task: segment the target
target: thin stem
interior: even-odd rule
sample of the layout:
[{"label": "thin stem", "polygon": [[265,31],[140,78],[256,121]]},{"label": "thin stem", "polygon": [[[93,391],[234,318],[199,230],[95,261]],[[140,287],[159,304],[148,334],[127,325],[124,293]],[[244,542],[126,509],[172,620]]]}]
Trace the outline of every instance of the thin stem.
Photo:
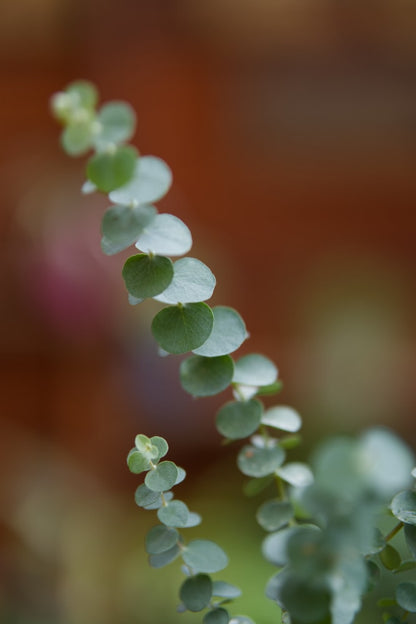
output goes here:
[{"label": "thin stem", "polygon": [[403,522],[399,522],[384,538],[386,542],[390,541],[402,528],[404,525],[404,523]]},{"label": "thin stem", "polygon": [[279,497],[283,502],[287,499],[286,490],[282,479],[277,475],[276,474],[275,479]]}]

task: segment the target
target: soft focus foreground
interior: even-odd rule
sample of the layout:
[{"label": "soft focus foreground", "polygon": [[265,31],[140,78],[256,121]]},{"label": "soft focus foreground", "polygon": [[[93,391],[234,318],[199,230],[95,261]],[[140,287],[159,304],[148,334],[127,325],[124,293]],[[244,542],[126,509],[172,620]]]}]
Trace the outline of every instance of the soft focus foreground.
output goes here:
[{"label": "soft focus foreground", "polygon": [[125,448],[138,430],[166,435],[179,461],[194,474],[189,493],[204,516],[204,531],[221,542],[221,532],[236,524],[235,547],[227,547],[240,584],[250,586],[247,610],[259,624],[269,622],[276,611],[260,595],[271,568],[261,562],[252,505],[241,502],[239,476],[224,483],[225,463],[232,475],[233,455],[221,451],[212,421],[216,402],[193,403],[178,386],[176,363],[159,359],[142,313],[127,306],[119,274],[120,264],[100,255],[98,225],[105,205],[79,199],[80,176],[77,162],[72,168],[60,154],[47,108],[48,96],[72,79],[83,75],[101,84],[103,95],[131,100],[138,112],[138,141],[144,152],[161,154],[175,170],[175,185],[164,205],[192,225],[200,259],[229,266],[218,283],[217,299],[242,310],[255,347],[276,359],[286,386],[282,401],[296,406],[304,417],[307,446],[324,432],[354,431],[372,422],[391,424],[414,445],[412,372],[414,368],[414,160],[412,77],[415,59],[412,7],[365,4],[354,10],[330,2],[299,5],[296,11],[286,3],[243,3],[237,17],[231,3],[148,3],[96,4],[11,2],[5,5],[1,28],[2,80],[6,149],[2,158],[3,307],[1,344],[3,413],[2,443],[4,507],[1,518],[2,619],[7,622],[175,621],[171,611],[177,595],[167,572],[163,601],[142,552],[143,523],[130,496],[135,485],[124,467]]}]

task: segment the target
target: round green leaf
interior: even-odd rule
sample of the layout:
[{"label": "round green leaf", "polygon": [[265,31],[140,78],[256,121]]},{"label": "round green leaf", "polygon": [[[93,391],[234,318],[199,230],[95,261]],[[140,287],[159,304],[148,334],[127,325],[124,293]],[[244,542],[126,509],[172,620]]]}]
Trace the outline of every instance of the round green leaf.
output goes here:
[{"label": "round green leaf", "polygon": [[221,581],[213,581],[213,587],[212,596],[219,597],[229,599],[234,599],[239,597],[242,593],[240,588],[227,582]]},{"label": "round green leaf", "polygon": [[[214,276],[210,269],[202,262],[194,258],[186,257],[176,261],[174,264],[174,273],[172,281],[166,290],[154,298],[158,301],[169,304],[200,302],[210,298],[215,287],[216,281]],[[214,329],[215,327],[215,312],[213,309],[214,315]]]},{"label": "round green leaf", "polygon": [[396,589],[396,599],[398,604],[405,610],[411,613],[416,613],[416,584],[411,582],[403,582],[398,585]]},{"label": "round green leaf", "polygon": [[217,607],[206,613],[203,618],[203,624],[228,624],[229,620],[229,614],[227,610],[221,607]]},{"label": "round green leaf", "polygon": [[[149,439],[152,445],[157,447],[158,451],[157,460],[158,461],[167,454],[169,447],[167,442],[163,437],[159,436],[153,436]],[[179,472],[184,469],[177,467],[178,471],[178,475],[179,477]],[[176,480],[175,485],[178,484]]]},{"label": "round green leaf", "polygon": [[[290,575],[286,580],[280,590],[280,599],[281,603],[289,612],[294,619],[305,624],[315,624],[315,622],[320,622],[328,615],[330,604],[330,593],[328,588],[312,579],[308,580],[300,579],[294,575]],[[333,619],[334,623],[337,620]]]},{"label": "round green leaf", "polygon": [[87,177],[101,191],[107,193],[126,183],[131,177],[134,171],[137,158],[137,150],[131,146],[120,146],[114,150],[97,153],[91,157],[87,164]]},{"label": "round green leaf", "polygon": [[214,542],[207,540],[193,540],[183,549],[182,556],[184,563],[197,572],[213,573],[224,569],[228,563],[228,557],[220,547]]},{"label": "round green leaf", "polygon": [[221,392],[230,385],[234,369],[234,365],[230,356],[226,355],[214,358],[210,358],[194,355],[183,361],[180,366],[180,378],[182,386],[191,395],[199,397],[215,395]]},{"label": "round green leaf", "polygon": [[216,427],[220,434],[229,439],[241,439],[250,435],[256,431],[260,424],[263,409],[262,404],[258,401],[253,399],[245,402],[236,401],[227,403],[218,411],[216,419]]},{"label": "round green leaf", "polygon": [[141,484],[136,490],[135,495],[135,500],[136,504],[140,507],[147,508],[156,504],[158,508],[162,503],[161,497],[159,492],[155,492],[149,489],[145,484]]},{"label": "round green leaf", "polygon": [[287,546],[290,537],[299,529],[296,527],[288,527],[280,530],[267,536],[263,541],[262,546],[262,553],[265,559],[278,567],[283,567],[288,563]]},{"label": "round green leaf", "polygon": [[156,294],[163,291],[173,278],[173,266],[170,259],[162,256],[152,256],[144,254],[137,254],[128,258],[123,267],[122,274],[128,292],[135,297],[140,298],[152,297]]},{"label": "round green leaf", "polygon": [[293,408],[285,406],[276,406],[266,410],[262,417],[262,423],[269,426],[288,432],[297,432],[301,427],[302,423],[301,418],[297,412]]},{"label": "round green leaf", "polygon": [[150,205],[132,206],[116,205],[109,208],[104,214],[102,222],[102,230],[104,241],[102,247],[105,254],[111,255],[123,250],[136,242],[139,236],[156,215],[157,211],[155,207]]},{"label": "round green leaf", "polygon": [[179,535],[176,529],[174,528],[163,525],[156,525],[149,530],[145,539],[145,546],[147,554],[159,554],[171,549],[178,541]]},{"label": "round green leaf", "polygon": [[145,483],[148,488],[154,491],[163,492],[168,490],[175,485],[175,483],[178,473],[177,467],[173,462],[165,461],[158,464],[156,468],[147,473],[145,479]]},{"label": "round green leaf", "polygon": [[229,620],[229,624],[255,624],[253,620],[250,618],[246,616],[240,615],[236,615],[238,616],[234,616]]},{"label": "round green leaf", "polygon": [[281,447],[277,446],[271,447],[259,448],[249,445],[243,447],[238,455],[237,462],[239,468],[242,473],[248,476],[257,477],[262,477],[275,472],[283,462],[285,457],[285,453]]},{"label": "round green leaf", "polygon": [[157,512],[158,517],[161,522],[167,526],[173,527],[177,527],[181,528],[186,527],[189,517],[189,511],[187,505],[183,502],[179,500],[173,500],[165,506],[160,507]]},{"label": "round green leaf", "polygon": [[359,441],[359,469],[368,486],[384,500],[388,500],[397,492],[410,486],[412,482],[410,476],[414,461],[414,457],[408,446],[399,438],[389,430],[382,428],[372,428],[363,434]]},{"label": "round green leaf", "polygon": [[411,552],[413,557],[416,559],[416,525],[405,524],[404,529],[406,542]]},{"label": "round green leaf", "polygon": [[248,336],[244,322],[240,315],[232,308],[224,306],[217,306],[213,308],[214,322],[212,333],[204,344],[199,348],[194,350],[195,353],[206,357],[214,357],[228,354],[238,349]]},{"label": "round green leaf", "polygon": [[191,528],[199,525],[202,521],[202,519],[200,515],[194,512],[189,512],[187,520],[184,528]]},{"label": "round green leaf", "polygon": [[198,612],[204,609],[209,605],[212,595],[212,579],[206,574],[198,574],[188,578],[182,583],[179,594],[183,603],[189,611]]},{"label": "round green leaf", "polygon": [[97,117],[98,125],[98,131],[95,137],[95,144],[98,150],[103,149],[109,144],[118,144],[128,141],[133,135],[135,130],[136,118],[135,113],[131,106],[124,102],[110,102],[103,105],[100,110]]},{"label": "round green leaf", "polygon": [[98,92],[96,88],[93,84],[88,81],[83,80],[79,80],[73,82],[68,85],[65,91],[69,94],[74,98],[76,98],[76,106],[84,108],[90,110],[94,109],[97,103],[98,99]]},{"label": "round green leaf", "polygon": [[127,464],[130,471],[135,474],[139,474],[144,471],[148,470],[150,467],[149,459],[137,450],[138,449],[132,448],[127,457]]},{"label": "round green leaf", "polygon": [[162,553],[150,555],[149,558],[149,563],[151,567],[155,568],[159,568],[163,567],[167,565],[176,559],[179,555],[181,551],[177,543],[172,548]]},{"label": "round green leaf", "polygon": [[178,466],[177,467],[178,471],[178,475],[176,481],[175,480],[175,485],[176,485],[182,482],[186,477],[186,471],[182,468]]},{"label": "round green leaf", "polygon": [[243,487],[244,494],[249,497],[255,496],[264,490],[273,482],[274,478],[271,474],[261,478],[254,478],[247,481]]},{"label": "round green leaf", "polygon": [[92,116],[87,114],[84,119],[70,123],[63,131],[61,137],[61,143],[65,153],[71,156],[79,156],[84,154],[91,149],[92,139],[92,125],[93,121]]},{"label": "round green leaf", "polygon": [[208,305],[202,302],[175,306],[170,306],[161,310],[154,318],[152,324],[152,332],[156,340],[163,349],[169,353],[178,354],[193,350],[205,342],[212,330],[213,322],[213,315],[212,311]]},{"label": "round green leaf", "polygon": [[399,552],[392,545],[387,543],[383,549],[379,554],[380,559],[385,568],[389,570],[395,570],[400,567],[401,561],[401,557]]},{"label": "round green leaf", "polygon": [[267,531],[274,531],[278,530],[287,524],[294,517],[294,510],[292,505],[289,501],[270,500],[263,503],[257,511],[256,518],[262,528]]},{"label": "round green leaf", "polygon": [[276,367],[273,362],[264,356],[259,354],[249,354],[239,359],[235,364],[235,369],[233,382],[240,384],[251,386],[266,386],[272,384],[276,381],[278,372]]},{"label": "round green leaf", "polygon": [[374,561],[370,560],[366,560],[365,564],[367,569],[367,583],[366,592],[371,591],[376,588],[380,581],[381,577],[381,571],[378,565]]},{"label": "round green leaf", "polygon": [[139,237],[136,243],[136,247],[140,250],[170,256],[177,256],[186,254],[192,248],[192,237],[189,228],[178,218],[170,214],[165,213],[158,214]]},{"label": "round green leaf", "polygon": [[146,459],[151,460],[156,460],[158,457],[158,448],[152,444],[151,440],[146,436],[142,434],[138,434],[135,438],[135,445],[137,449]]},{"label": "round green leaf", "polygon": [[[144,505],[138,505],[147,510],[157,510],[168,503],[172,500],[174,495],[172,491],[168,491],[163,493],[163,500],[160,492],[153,494],[157,494],[157,498],[152,502],[148,504]],[[146,487],[143,483],[143,487]]]},{"label": "round green leaf", "polygon": [[416,525],[416,492],[411,490],[405,490],[407,491],[400,492],[394,497],[391,503],[391,509],[394,516],[406,524],[412,525]]},{"label": "round green leaf", "polygon": [[133,203],[140,204],[146,204],[155,202],[165,195],[171,186],[172,180],[172,172],[166,163],[159,158],[152,156],[141,156],[136,165],[134,173],[130,181],[125,185],[111,192],[109,197],[112,202],[129,205]]},{"label": "round green leaf", "polygon": [[313,474],[308,465],[300,462],[290,462],[278,468],[276,472],[286,482],[295,487],[305,487],[309,485],[313,482]]},{"label": "round green leaf", "polygon": [[405,560],[407,561],[402,561],[400,565],[395,571],[395,573],[407,572],[407,571],[416,569],[416,561],[412,560]]}]

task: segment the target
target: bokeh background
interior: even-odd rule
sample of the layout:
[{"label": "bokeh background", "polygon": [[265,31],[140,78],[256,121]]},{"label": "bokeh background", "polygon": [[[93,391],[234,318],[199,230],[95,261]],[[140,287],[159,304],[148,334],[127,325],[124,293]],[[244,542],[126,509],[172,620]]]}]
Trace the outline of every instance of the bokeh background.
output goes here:
[{"label": "bokeh background", "polygon": [[393,428],[415,447],[415,375],[416,5],[410,0],[209,0],[0,0],[0,110],[1,114],[0,195],[0,356],[1,378],[0,482],[0,620],[2,624],[83,624],[192,623],[199,617],[175,614],[178,569],[149,570],[143,548],[143,535],[154,522],[153,516],[134,507],[133,493],[140,480],[127,472],[125,457],[137,432],[165,435],[171,446],[171,457],[190,472],[181,494],[205,521],[189,535],[215,539],[229,551],[231,566],[221,577],[244,586],[245,594],[232,612],[246,612],[259,624],[279,622],[278,610],[263,597],[263,585],[274,569],[262,561],[258,546],[263,535],[253,519],[258,502],[241,497],[242,478],[233,465],[237,446],[222,448],[212,420],[216,408],[227,396],[195,402],[182,391],[177,380],[178,358],[160,359],[149,331],[153,306],[129,307],[119,273],[125,257],[103,257],[99,247],[100,220],[106,200],[80,196],[84,164],[60,153],[58,127],[49,116],[49,96],[78,77],[96,82],[104,100],[127,99],[139,115],[135,142],[141,153],[162,156],[174,170],[174,186],[158,208],[176,214],[190,226],[194,236],[194,254],[210,266],[219,279],[213,302],[234,306],[242,313],[252,337],[240,352],[259,351],[276,360],[285,386],[278,402],[295,406],[304,417],[304,444],[295,457],[305,458],[320,437],[336,432],[353,433],[378,422]]}]

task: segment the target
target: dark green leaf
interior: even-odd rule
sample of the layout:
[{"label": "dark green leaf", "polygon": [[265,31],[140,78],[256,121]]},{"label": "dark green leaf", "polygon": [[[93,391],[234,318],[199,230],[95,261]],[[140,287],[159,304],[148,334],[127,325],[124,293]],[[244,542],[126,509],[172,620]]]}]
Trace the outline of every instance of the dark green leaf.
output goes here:
[{"label": "dark green leaf", "polygon": [[399,567],[393,571],[395,574],[405,572],[416,569],[416,561],[412,560],[407,560],[409,561],[402,561]]},{"label": "dark green leaf", "polygon": [[216,422],[216,426],[219,432],[225,437],[231,439],[242,439],[254,433],[259,427],[263,410],[262,404],[258,401],[253,399],[245,402],[238,401],[226,403],[217,413]]},{"label": "dark green leaf", "polygon": [[405,524],[404,528],[406,543],[411,552],[413,557],[416,559],[416,527],[415,525]]},{"label": "dark green leaf", "polygon": [[132,176],[136,164],[137,156],[137,151],[132,146],[122,146],[110,151],[97,153],[91,157],[87,164],[87,176],[90,181],[95,184],[98,189],[106,193],[111,191],[126,183]]},{"label": "dark green leaf", "polygon": [[234,365],[231,357],[227,355],[209,358],[195,355],[183,361],[180,366],[180,376],[182,387],[189,393],[194,396],[201,397],[214,395],[220,393],[230,385],[234,369]]},{"label": "dark green leaf", "polygon": [[187,578],[183,583],[180,589],[179,595],[183,603],[189,611],[198,612],[206,608],[210,602],[212,594],[212,582],[210,577],[206,574],[197,574],[197,575]]},{"label": "dark green leaf", "polygon": [[386,569],[390,570],[394,570],[400,567],[401,561],[401,557],[399,553],[392,545],[387,543],[383,550],[379,554],[380,559]]},{"label": "dark green leaf", "polygon": [[380,580],[381,576],[381,571],[378,565],[374,561],[368,560],[366,561],[367,573],[368,578],[366,591],[369,592],[376,588]]},{"label": "dark green leaf", "polygon": [[229,614],[227,610],[221,607],[217,607],[206,613],[203,618],[203,624],[228,624],[229,620]]},{"label": "dark green leaf", "polygon": [[205,342],[211,332],[213,324],[213,313],[207,304],[203,303],[191,303],[180,306],[170,306],[161,310],[154,318],[152,324],[152,333],[159,344],[163,349],[169,353],[178,354],[193,350]]},{"label": "dark green leaf", "polygon": [[123,267],[122,274],[128,292],[135,297],[140,298],[152,297],[159,292],[162,292],[169,284],[173,276],[173,266],[170,259],[162,256],[151,256],[144,254],[137,254],[128,258]]}]

